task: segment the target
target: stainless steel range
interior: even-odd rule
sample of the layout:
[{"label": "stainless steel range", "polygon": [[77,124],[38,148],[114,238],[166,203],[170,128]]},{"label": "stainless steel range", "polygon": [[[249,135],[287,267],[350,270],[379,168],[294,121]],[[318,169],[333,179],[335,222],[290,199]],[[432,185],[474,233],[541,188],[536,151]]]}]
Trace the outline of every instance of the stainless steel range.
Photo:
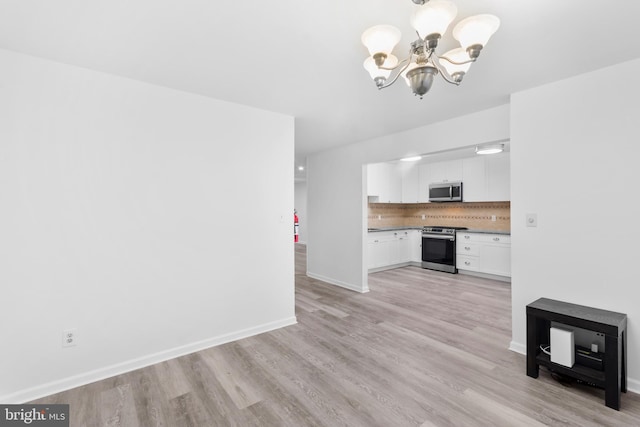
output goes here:
[{"label": "stainless steel range", "polygon": [[457,274],[456,261],[456,230],[464,230],[468,228],[464,227],[431,226],[424,226],[422,232],[422,267],[424,268],[442,271]]}]

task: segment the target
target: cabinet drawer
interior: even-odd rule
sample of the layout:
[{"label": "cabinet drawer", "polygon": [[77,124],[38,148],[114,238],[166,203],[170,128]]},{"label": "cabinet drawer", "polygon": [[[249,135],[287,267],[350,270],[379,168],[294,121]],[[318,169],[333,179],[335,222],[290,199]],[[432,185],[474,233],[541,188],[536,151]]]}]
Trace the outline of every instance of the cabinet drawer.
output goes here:
[{"label": "cabinet drawer", "polygon": [[482,241],[486,243],[505,244],[510,244],[511,235],[493,234],[485,234],[483,235],[482,236]]},{"label": "cabinet drawer", "polygon": [[398,233],[396,232],[386,231],[382,231],[384,232],[369,232],[368,235],[368,242],[370,243],[379,242],[383,242],[395,240],[397,239]]},{"label": "cabinet drawer", "polygon": [[463,232],[458,232],[456,236],[458,245],[462,244],[464,242],[475,242],[479,241],[478,234]]},{"label": "cabinet drawer", "polygon": [[459,269],[475,271],[480,271],[479,258],[477,257],[463,255],[458,255],[456,258],[456,267]]},{"label": "cabinet drawer", "polygon": [[456,253],[462,255],[478,256],[480,252],[480,245],[466,242],[462,241],[458,241],[456,244]]},{"label": "cabinet drawer", "polygon": [[458,244],[462,244],[465,242],[472,242],[493,243],[498,244],[502,243],[506,244],[510,244],[511,235],[501,234],[475,233],[464,232],[457,232],[457,238]]}]

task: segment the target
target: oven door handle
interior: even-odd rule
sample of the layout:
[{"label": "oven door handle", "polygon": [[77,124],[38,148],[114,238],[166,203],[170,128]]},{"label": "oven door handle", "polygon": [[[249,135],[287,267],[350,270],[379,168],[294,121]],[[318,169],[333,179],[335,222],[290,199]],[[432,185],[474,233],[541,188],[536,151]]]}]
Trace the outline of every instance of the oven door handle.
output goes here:
[{"label": "oven door handle", "polygon": [[451,236],[435,235],[424,235],[423,233],[422,238],[425,239],[434,239],[449,240],[453,241],[455,240],[455,236]]}]

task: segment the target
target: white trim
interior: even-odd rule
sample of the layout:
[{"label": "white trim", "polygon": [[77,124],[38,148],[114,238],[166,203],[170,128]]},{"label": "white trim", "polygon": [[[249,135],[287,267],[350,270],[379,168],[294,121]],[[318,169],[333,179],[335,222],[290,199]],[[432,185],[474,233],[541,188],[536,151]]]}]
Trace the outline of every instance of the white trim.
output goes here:
[{"label": "white trim", "polygon": [[267,332],[298,323],[295,316],[210,338],[175,348],[166,350],[84,373],[23,390],[4,396],[0,396],[0,402],[8,404],[16,403],[18,404],[34,400],[77,387],[152,365],[158,363],[230,342]]},{"label": "white trim", "polygon": [[472,271],[470,270],[458,269],[458,273],[477,277],[490,279],[504,282],[511,283],[511,277],[498,275],[487,273]]},{"label": "white trim", "polygon": [[412,265],[414,265],[410,262],[406,262],[402,263],[390,265],[379,267],[368,269],[368,273],[374,273],[393,269],[405,267]]},{"label": "white trim", "polygon": [[523,344],[513,341],[511,341],[509,346],[509,350],[522,354],[526,356],[526,346]]},{"label": "white trim", "polygon": [[633,379],[627,378],[627,390],[634,393],[640,394],[640,381]]},{"label": "white trim", "polygon": [[320,275],[315,274],[307,271],[307,275],[308,277],[322,281],[332,285],[338,286],[355,292],[364,293],[369,292],[368,286],[363,287],[333,279]]}]

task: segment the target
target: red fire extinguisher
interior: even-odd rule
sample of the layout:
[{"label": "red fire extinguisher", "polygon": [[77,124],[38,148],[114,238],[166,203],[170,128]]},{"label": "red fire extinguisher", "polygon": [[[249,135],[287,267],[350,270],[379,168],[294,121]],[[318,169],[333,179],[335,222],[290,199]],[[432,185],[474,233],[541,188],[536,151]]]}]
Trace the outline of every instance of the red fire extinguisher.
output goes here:
[{"label": "red fire extinguisher", "polygon": [[296,242],[297,243],[299,239],[299,220],[297,215],[297,211],[294,210],[294,242]]}]

